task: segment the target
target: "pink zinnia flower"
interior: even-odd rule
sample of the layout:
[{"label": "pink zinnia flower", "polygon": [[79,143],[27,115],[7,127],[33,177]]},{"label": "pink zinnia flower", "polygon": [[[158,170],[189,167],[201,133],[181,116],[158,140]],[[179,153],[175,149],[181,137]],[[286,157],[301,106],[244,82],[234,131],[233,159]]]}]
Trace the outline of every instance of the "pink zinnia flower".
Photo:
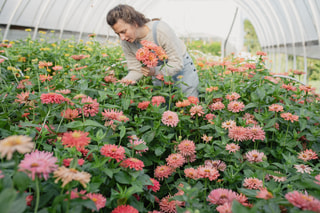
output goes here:
[{"label": "pink zinnia flower", "polygon": [[20,104],[26,104],[30,103],[29,96],[30,96],[30,92],[21,92],[19,95],[18,93],[16,97],[18,98],[14,101],[17,102]]},{"label": "pink zinnia flower", "polygon": [[208,143],[209,142],[213,139],[213,136],[207,136],[205,133],[201,138],[204,142]]},{"label": "pink zinnia flower", "polygon": [[121,146],[117,147],[119,146],[112,144],[105,144],[101,149],[100,151],[102,155],[115,159],[118,163],[119,162],[125,158],[125,149]]},{"label": "pink zinnia flower", "polygon": [[195,180],[198,179],[198,170],[193,168],[188,168],[184,169],[185,176],[187,177]]},{"label": "pink zinnia flower", "polygon": [[156,192],[160,190],[160,184],[156,179],[152,178],[150,178],[150,180],[152,183],[152,185],[147,185],[147,189],[149,190],[150,189],[154,192]]},{"label": "pink zinnia flower", "polygon": [[53,157],[53,153],[42,151],[35,150],[34,152],[29,153],[25,155],[24,159],[20,162],[19,167],[19,171],[22,171],[28,174],[32,179],[33,180],[35,180],[35,176],[37,175],[37,177],[41,178],[41,174],[43,176],[46,181],[49,177],[49,174],[57,169],[58,166],[56,165],[57,159],[56,157]]},{"label": "pink zinnia flower", "polygon": [[293,167],[297,169],[297,172],[302,173],[306,173],[310,174],[313,170],[312,168],[307,165],[301,164],[297,165],[293,165],[295,166]]},{"label": "pink zinnia flower", "polygon": [[177,206],[181,207],[185,205],[185,202],[176,200],[174,200],[172,196],[169,195],[163,198],[162,198],[159,204],[160,208],[161,211],[167,213],[175,213],[177,212],[176,207]]},{"label": "pink zinnia flower", "polygon": [[232,203],[233,200],[237,199],[237,194],[231,190],[220,188],[212,190],[208,196],[208,201],[213,204],[218,205],[222,205],[226,203]]},{"label": "pink zinnia flower", "polygon": [[62,68],[64,67],[57,65],[51,68],[56,71],[64,69]]},{"label": "pink zinnia flower", "polygon": [[318,155],[312,150],[311,149],[307,149],[299,153],[298,154],[298,158],[304,161],[308,161],[314,159],[318,159]]},{"label": "pink zinnia flower", "polygon": [[[128,136],[130,144],[128,144],[128,148],[129,147],[133,149],[135,149],[135,147],[140,145],[141,144],[146,145],[146,142],[138,138],[138,137],[134,135],[132,136]],[[136,150],[136,154],[139,154],[141,156],[142,154],[140,153],[145,152],[150,148],[147,147],[143,149]]]},{"label": "pink zinnia flower", "polygon": [[74,130],[76,131],[71,132],[73,131],[65,132],[63,135],[61,141],[62,141],[62,145],[66,145],[64,146],[69,147],[83,148],[89,144],[91,139],[90,137],[86,137],[90,134],[87,132],[83,132],[79,130]]},{"label": "pink zinnia flower", "polygon": [[53,93],[43,93],[40,98],[42,103],[45,104],[53,104],[51,103],[59,104],[63,103],[65,100],[65,99],[61,94]]},{"label": "pink zinnia flower", "polygon": [[230,152],[229,153],[238,151],[240,148],[240,146],[234,143],[230,143],[232,144],[227,144],[226,146],[226,150]]},{"label": "pink zinnia flower", "polygon": [[283,110],[283,106],[282,106],[278,104],[273,104],[269,106],[269,111],[280,112],[284,111]]},{"label": "pink zinnia flower", "polygon": [[141,172],[144,166],[144,164],[141,160],[134,158],[128,158],[126,159],[120,163],[120,166],[124,168],[128,168],[129,167],[130,169],[134,169],[138,171],[141,170]]},{"label": "pink zinnia flower", "polygon": [[151,101],[153,106],[155,105],[159,106],[162,104],[160,103],[165,103],[165,98],[162,96],[153,96]]},{"label": "pink zinnia flower", "polygon": [[204,164],[206,168],[207,167],[211,167],[221,171],[223,171],[226,169],[226,165],[225,162],[224,162],[220,160],[205,160]]},{"label": "pink zinnia flower", "polygon": [[46,81],[51,81],[53,77],[49,75],[44,75],[40,74],[39,77],[39,79],[42,83]]},{"label": "pink zinnia flower", "polygon": [[299,120],[299,116],[291,114],[292,113],[281,113],[280,116],[286,120],[291,121],[293,124],[294,121],[298,121]]},{"label": "pink zinnia flower", "polygon": [[67,109],[61,112],[61,116],[64,118],[69,119],[67,120],[72,120],[72,121],[76,118],[80,117],[79,113],[77,109],[73,109],[67,108]]},{"label": "pink zinnia flower", "polygon": [[169,111],[165,111],[162,115],[162,123],[168,126],[175,127],[176,127],[179,121],[179,117],[178,117],[177,113],[173,112],[168,110]]},{"label": "pink zinnia flower", "polygon": [[257,193],[256,198],[259,198],[267,200],[273,198],[273,197],[272,193],[267,190],[267,189],[262,187],[262,189],[261,187]]},{"label": "pink zinnia flower", "polygon": [[263,181],[256,178],[245,178],[243,185],[245,188],[252,189],[258,189],[262,187],[263,187]]},{"label": "pink zinnia flower", "polygon": [[251,150],[253,151],[248,151],[245,155],[246,159],[251,163],[256,162],[262,162],[264,157],[265,157],[265,154],[262,152],[260,152],[256,150]]},{"label": "pink zinnia flower", "polygon": [[217,101],[219,102],[216,102],[208,106],[210,110],[221,110],[225,108],[225,106],[221,101]]},{"label": "pink zinnia flower", "polygon": [[157,166],[157,168],[155,170],[154,175],[157,179],[162,180],[163,178],[167,178],[172,174],[174,170],[173,168],[166,165],[161,165],[163,166]]},{"label": "pink zinnia flower", "polygon": [[85,195],[87,196],[85,197],[87,197],[93,201],[94,202],[98,212],[100,209],[105,207],[106,203],[106,199],[102,194],[98,193],[89,193]]},{"label": "pink zinnia flower", "polygon": [[[284,176],[280,176],[270,175],[270,178],[271,176],[274,180],[274,181],[278,182],[282,182],[286,181],[287,178]],[[275,173],[282,174],[278,171],[275,171]]]},{"label": "pink zinnia flower", "polygon": [[180,153],[184,156],[190,156],[196,153],[195,148],[196,148],[194,142],[190,140],[184,139],[186,140],[181,141],[179,145],[178,144],[178,149]]},{"label": "pink zinnia flower", "polygon": [[[65,167],[69,167],[71,162],[73,159],[74,158],[66,158],[68,159],[63,159],[63,164]],[[80,158],[79,160],[78,158],[78,165],[81,166],[83,165],[85,161],[84,160]]]},{"label": "pink zinnia flower", "polygon": [[117,207],[110,213],[139,213],[139,211],[133,207],[129,205],[121,205]]},{"label": "pink zinnia flower", "polygon": [[232,120],[229,120],[222,123],[222,128],[227,129],[228,129],[232,128],[236,126],[236,122]]},{"label": "pink zinnia flower", "polygon": [[121,122],[125,122],[129,121],[129,118],[128,118],[124,115],[122,111],[118,111],[113,109],[110,110],[109,108],[107,111],[105,108],[103,113],[102,111],[102,115],[105,117],[103,119],[108,121],[109,120],[116,120]]},{"label": "pink zinnia flower", "polygon": [[225,203],[222,205],[217,206],[216,209],[219,213],[232,213],[232,203],[227,203],[229,202]]},{"label": "pink zinnia flower", "polygon": [[98,104],[97,99],[93,99],[90,97],[84,97],[86,98],[82,98],[81,103],[84,104],[82,108],[84,116],[87,117],[91,116],[95,116],[99,111],[99,102]]},{"label": "pink zinnia flower", "polygon": [[234,112],[234,113],[242,111],[244,111],[245,104],[244,106],[243,102],[235,101],[233,101],[229,103],[228,106],[228,110]]},{"label": "pink zinnia flower", "polygon": [[241,141],[239,142],[246,140],[248,140],[248,133],[247,135],[248,130],[244,127],[240,126],[235,126],[231,128],[230,127],[228,136],[231,140],[232,139],[235,141]]},{"label": "pink zinnia flower", "polygon": [[186,161],[182,154],[176,153],[172,154],[170,154],[166,159],[167,165],[173,168],[177,168],[182,166],[185,162]]},{"label": "pink zinnia flower", "polygon": [[234,92],[230,94],[228,94],[226,95],[226,99],[228,99],[230,101],[236,100],[240,98],[241,97],[238,93]]},{"label": "pink zinnia flower", "polygon": [[317,181],[313,181],[317,184],[320,185],[320,174],[319,174],[315,176],[315,180]]},{"label": "pink zinnia flower", "polygon": [[263,129],[262,128],[262,127],[255,125],[252,127],[248,127],[247,130],[247,135],[248,139],[253,141],[254,142],[256,141],[254,140],[259,140],[264,141],[265,137],[265,133]]},{"label": "pink zinnia flower", "polygon": [[137,107],[142,110],[143,110],[147,109],[148,105],[149,107],[150,101],[143,101],[137,104],[139,105]]},{"label": "pink zinnia flower", "polygon": [[293,191],[286,194],[285,197],[288,201],[296,207],[297,207],[303,210],[307,210],[316,212],[320,212],[320,201],[312,196],[308,195],[308,193],[307,192],[303,193],[301,193],[297,191]]},{"label": "pink zinnia flower", "polygon": [[196,115],[200,117],[204,115],[203,107],[200,105],[196,105],[190,108],[192,109],[189,110],[191,117],[194,117]]},{"label": "pink zinnia flower", "polygon": [[220,176],[219,171],[215,168],[210,167],[206,166],[199,166],[197,170],[198,172],[198,177],[201,178],[207,178],[211,181],[215,180]]}]

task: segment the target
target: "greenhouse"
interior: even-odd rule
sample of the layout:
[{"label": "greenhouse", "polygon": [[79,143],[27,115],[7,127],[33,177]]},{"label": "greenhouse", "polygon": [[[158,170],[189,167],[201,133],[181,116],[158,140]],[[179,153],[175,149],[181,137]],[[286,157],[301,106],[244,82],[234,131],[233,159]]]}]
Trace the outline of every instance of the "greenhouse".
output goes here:
[{"label": "greenhouse", "polygon": [[133,213],[238,213],[275,212],[279,213],[320,212],[320,0],[82,0],[0,0],[0,102],[0,213],[76,213],[80,212]]}]

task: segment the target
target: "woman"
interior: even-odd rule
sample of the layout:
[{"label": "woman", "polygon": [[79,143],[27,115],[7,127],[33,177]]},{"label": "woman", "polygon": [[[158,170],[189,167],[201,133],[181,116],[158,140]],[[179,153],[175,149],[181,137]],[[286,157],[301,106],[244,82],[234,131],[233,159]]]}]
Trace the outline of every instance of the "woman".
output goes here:
[{"label": "woman", "polygon": [[[183,92],[187,97],[192,96],[198,97],[198,92],[197,87],[199,83],[197,71],[193,63],[192,59],[187,52],[185,44],[177,37],[172,29],[163,21],[152,21],[148,19],[141,13],[136,10],[132,6],[120,4],[108,12],[107,17],[107,22],[112,28],[116,34],[118,34],[121,40],[121,44],[126,58],[129,72],[124,78],[125,79],[137,81],[144,76],[152,76],[154,85],[159,85],[159,81],[154,77],[160,74],[167,76],[172,76],[174,81],[182,81],[186,84],[177,84],[181,88]],[[161,65],[153,68],[142,67],[140,62],[137,60],[135,55],[137,50],[141,47],[140,41],[145,40],[155,43],[163,48],[168,56],[167,65],[161,68]]]}]

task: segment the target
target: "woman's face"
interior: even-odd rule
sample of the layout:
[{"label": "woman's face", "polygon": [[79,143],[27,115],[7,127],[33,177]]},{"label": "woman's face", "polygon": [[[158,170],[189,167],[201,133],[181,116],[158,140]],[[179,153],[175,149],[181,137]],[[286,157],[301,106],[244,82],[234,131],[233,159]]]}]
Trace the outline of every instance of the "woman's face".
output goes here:
[{"label": "woman's face", "polygon": [[131,43],[133,43],[137,38],[137,26],[132,25],[127,23],[121,19],[119,19],[112,27],[112,28],[116,34],[118,34],[121,40],[127,41]]}]

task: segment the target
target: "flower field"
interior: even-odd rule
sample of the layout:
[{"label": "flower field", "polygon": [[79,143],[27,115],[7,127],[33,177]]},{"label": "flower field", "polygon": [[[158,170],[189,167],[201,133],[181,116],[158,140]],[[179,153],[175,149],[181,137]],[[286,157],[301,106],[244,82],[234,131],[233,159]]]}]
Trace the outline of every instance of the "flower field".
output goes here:
[{"label": "flower field", "polygon": [[[222,61],[211,61],[195,56],[200,80],[199,97],[186,97],[173,85],[170,77],[157,76],[163,81],[162,86],[153,86],[150,77],[145,77],[138,82],[120,81],[128,73],[121,50],[117,45],[101,46],[92,36],[89,41],[78,43],[72,40],[53,42],[43,39],[36,41],[29,39],[0,43],[0,91],[0,152],[1,156],[0,177],[0,203],[1,213],[37,212],[41,213],[90,212],[163,212],[167,213],[246,212],[320,212],[320,166],[319,162],[320,142],[320,95],[315,93],[313,89],[288,78],[271,77],[273,73],[265,67],[266,54],[262,52],[251,58],[240,58],[230,55]],[[300,72],[294,71],[287,76],[297,78]]]}]

